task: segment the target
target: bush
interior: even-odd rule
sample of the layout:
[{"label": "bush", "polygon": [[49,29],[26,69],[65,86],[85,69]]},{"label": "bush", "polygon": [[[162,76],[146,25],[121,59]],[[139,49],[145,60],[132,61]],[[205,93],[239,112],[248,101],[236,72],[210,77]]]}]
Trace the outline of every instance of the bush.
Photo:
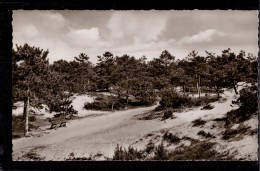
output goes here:
[{"label": "bush", "polygon": [[210,110],[214,108],[215,107],[211,104],[205,104],[207,105],[203,106],[201,110]]},{"label": "bush", "polygon": [[146,106],[151,104],[155,102],[156,100],[156,99],[152,97],[148,98],[150,100],[144,100],[144,98],[137,98],[134,100],[129,99],[128,103],[127,105],[127,100],[124,98],[118,98],[114,96],[110,96],[100,95],[95,99],[95,101],[91,103],[85,103],[84,105],[84,109],[91,110],[97,110],[108,111],[112,110],[112,104],[113,106],[113,110],[118,110],[123,109],[127,106]]},{"label": "bush", "polygon": [[166,109],[164,112],[163,117],[162,115],[162,120],[165,120],[169,118],[173,119],[173,110],[171,109]]},{"label": "bush", "polygon": [[[231,139],[236,137],[238,135],[242,135],[249,131],[250,126],[247,127],[243,125],[241,126],[239,126],[238,129],[226,129],[223,133],[222,139],[225,140]],[[250,133],[251,135],[251,132]]]},{"label": "bush", "polygon": [[152,141],[148,141],[150,142],[146,145],[146,147],[144,151],[149,154],[155,149],[155,146],[153,142]]},{"label": "bush", "polygon": [[214,149],[213,148],[215,144],[215,143],[210,142],[206,141],[199,141],[195,143],[191,143],[193,144],[189,146],[184,146],[183,148],[179,149],[177,149],[169,153],[168,154],[168,159],[171,160],[223,160],[230,159],[230,157],[226,155],[229,155],[227,154],[221,154],[219,153]]},{"label": "bush", "polygon": [[171,90],[164,90],[166,91],[162,92],[162,97],[160,102],[160,107],[157,107],[156,110],[162,110],[166,108],[171,108],[175,109],[185,107],[189,107],[205,105],[218,100],[217,97],[210,97],[192,98],[187,95],[189,94],[181,94],[175,91]]},{"label": "bush", "polygon": [[181,140],[181,138],[180,138],[175,135],[174,135],[171,133],[166,132],[163,136],[163,139],[171,143],[179,143]]},{"label": "bush", "polygon": [[192,120],[193,126],[200,126],[205,124],[207,122],[205,121],[200,118],[197,119],[193,121]]},{"label": "bush", "polygon": [[29,122],[35,122],[36,120],[36,116],[29,116]]},{"label": "bush", "polygon": [[168,155],[167,151],[164,146],[162,142],[161,144],[156,147],[155,149],[155,153],[153,154],[155,154],[153,158],[151,159],[156,160],[168,160]]},{"label": "bush", "polygon": [[173,91],[169,92],[167,91],[162,93],[162,100],[161,98],[160,105],[164,108],[179,108],[187,104],[191,101],[191,98],[184,94],[180,95],[179,93]]},{"label": "bush", "polygon": [[202,130],[198,132],[197,135],[200,135],[207,138],[214,138],[216,137],[208,132],[207,134],[205,131]]},{"label": "bush", "polygon": [[227,128],[231,126],[232,124],[239,123],[243,122],[251,118],[252,116],[257,114],[258,105],[257,96],[257,87],[255,86],[250,86],[252,87],[247,87],[240,90],[240,96],[237,101],[233,102],[234,103],[238,104],[240,106],[238,109],[227,112],[226,117],[226,125],[225,125]]},{"label": "bush", "polygon": [[255,86],[251,86],[253,87],[242,88],[244,89],[240,90],[240,96],[236,102],[232,102],[238,104],[239,104],[240,107],[238,109],[227,112],[226,117],[226,127],[228,127],[232,125],[232,124],[239,123],[243,122],[249,119],[254,115],[257,114],[258,105],[257,100],[257,87]]},{"label": "bush", "polygon": [[257,86],[252,86],[250,87],[244,88],[238,93],[240,93],[240,97],[238,98],[237,102],[240,103],[240,108],[244,110],[245,112],[249,113],[253,113],[257,111],[258,107],[257,90]]},{"label": "bush", "polygon": [[117,146],[114,152],[113,160],[138,160],[143,159],[142,154],[142,152],[137,150],[138,149],[135,149],[130,146],[126,150],[124,147],[124,149],[117,144]]},{"label": "bush", "polygon": [[113,104],[113,109],[115,110],[119,110],[124,108],[126,106],[123,103],[118,100],[114,101],[111,101],[111,100],[107,98],[103,98],[103,99],[99,101],[95,101],[91,103],[85,103],[84,105],[84,109],[89,110],[97,110],[108,111],[112,110],[112,106]]}]

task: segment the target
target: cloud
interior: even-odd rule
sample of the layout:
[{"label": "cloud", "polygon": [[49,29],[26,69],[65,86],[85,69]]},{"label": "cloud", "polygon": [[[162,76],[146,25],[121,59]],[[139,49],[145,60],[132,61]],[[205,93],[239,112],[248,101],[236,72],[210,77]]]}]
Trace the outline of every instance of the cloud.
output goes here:
[{"label": "cloud", "polygon": [[27,39],[32,39],[38,36],[39,35],[39,31],[38,30],[35,26],[36,25],[30,24],[26,25],[25,25],[16,32],[15,33],[14,37],[15,36],[25,37],[23,38]]},{"label": "cloud", "polygon": [[95,42],[99,41],[100,37],[99,36],[99,32],[98,28],[94,27],[90,29],[86,29],[72,30],[67,33],[67,36],[71,45],[82,47],[89,46],[93,45]]},{"label": "cloud", "polygon": [[105,51],[109,51],[115,55],[121,55],[126,54],[133,55],[138,58],[145,54],[150,60],[154,57],[158,57],[163,50],[167,50],[178,58],[184,58],[190,51],[195,50],[201,52],[205,50],[221,53],[221,50],[228,48],[239,50],[243,49],[258,54],[257,38],[258,28],[258,11],[236,11],[176,11],[172,10],[168,11],[157,11],[153,10],[149,11],[94,11],[90,10],[78,11],[36,11],[14,10],[13,15],[13,44],[21,45],[25,43],[45,49],[49,49],[50,52],[48,56],[51,62],[60,59],[71,60],[80,53],[86,53],[92,62],[97,62],[97,55],[102,55]]},{"label": "cloud", "polygon": [[44,28],[48,28],[48,30],[50,29],[56,31],[58,31],[63,28],[66,27],[67,22],[65,18],[60,14],[56,12],[51,11],[47,11],[42,13],[38,12],[36,16],[38,17],[36,18],[40,21],[39,25],[40,23],[43,27]]},{"label": "cloud", "polygon": [[214,36],[219,36],[221,37],[225,35],[225,33],[221,32],[216,29],[207,29],[209,30],[201,31],[197,34],[190,36],[186,36],[182,38],[178,41],[178,44],[182,45],[183,44],[190,44],[206,42],[210,42],[212,41]]},{"label": "cloud", "polygon": [[153,12],[149,13],[142,11],[123,11],[125,12],[119,11],[121,12],[114,12],[111,17],[107,24],[107,27],[110,31],[110,36],[111,40],[117,43],[119,41],[121,45],[123,41],[124,42],[139,44],[158,40],[158,36],[161,34],[165,27],[168,19],[169,18],[169,14],[164,12]]}]

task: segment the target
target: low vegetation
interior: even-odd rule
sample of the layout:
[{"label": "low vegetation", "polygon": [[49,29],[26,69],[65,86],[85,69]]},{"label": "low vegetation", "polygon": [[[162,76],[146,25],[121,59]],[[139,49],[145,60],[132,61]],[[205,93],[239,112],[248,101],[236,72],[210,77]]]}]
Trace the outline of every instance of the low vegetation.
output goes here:
[{"label": "low vegetation", "polygon": [[22,158],[24,159],[40,161],[45,159],[46,158],[41,156],[37,153],[37,149],[38,150],[46,147],[44,146],[39,146],[37,147],[36,147],[32,149],[28,152],[24,154],[23,154]]},{"label": "low vegetation", "polygon": [[120,147],[117,143],[117,146],[114,152],[113,160],[139,160],[143,159],[142,152],[138,150],[133,148],[130,146],[127,148],[128,149]]},{"label": "low vegetation", "polygon": [[103,95],[99,95],[95,100],[94,102],[90,103],[85,103],[84,105],[84,109],[89,110],[99,110],[106,111],[117,110],[121,110],[127,108],[132,108],[140,106],[148,106],[154,104],[154,103],[156,99],[150,99],[150,103],[147,103],[143,101],[135,99],[136,100],[131,100],[126,101],[126,99],[122,98],[118,98],[112,95],[108,96]]},{"label": "low vegetation", "polygon": [[[18,138],[20,138],[24,136],[24,121],[23,116],[19,115],[21,116],[13,116],[12,119],[12,135],[13,139]],[[30,116],[29,119],[29,127],[32,132],[32,130],[36,130],[41,126],[43,126],[48,124],[48,121],[43,119],[38,118],[35,116]]]},{"label": "low vegetation", "polygon": [[149,142],[144,150],[135,150],[131,147],[128,148],[128,149],[117,146],[114,153],[113,160],[120,160],[118,159],[125,160],[227,160],[232,159],[232,157],[228,152],[222,153],[218,152],[214,149],[215,147],[215,143],[210,142],[206,141],[199,141],[194,140],[189,146],[181,145],[176,148],[177,149],[171,150],[167,149],[164,145],[165,144],[161,143],[158,145],[154,145],[151,141]]},{"label": "low vegetation", "polygon": [[207,104],[200,109],[202,110],[210,110],[214,108],[215,107],[211,104]]},{"label": "low vegetation", "polygon": [[257,95],[257,87],[258,86],[254,85],[242,89],[239,93],[240,93],[240,96],[236,102],[239,106],[239,108],[238,109],[229,111],[226,115],[226,127],[229,127],[233,125],[234,124],[243,122],[251,118],[252,116],[257,115],[258,104]]},{"label": "low vegetation", "polygon": [[176,109],[192,107],[200,106],[204,105],[208,105],[208,103],[214,102],[218,100],[218,99],[216,96],[212,97],[210,96],[197,98],[193,97],[191,97],[187,94],[184,93],[184,94],[179,93],[174,90],[164,90],[162,93],[162,98],[160,102],[159,101],[160,106],[155,110],[161,110],[169,108]]},{"label": "low vegetation", "polygon": [[224,140],[237,139],[237,140],[241,139],[244,135],[248,134],[252,134],[252,132],[250,130],[251,127],[250,126],[246,126],[242,124],[236,129],[233,129],[229,128],[225,130],[222,134],[222,139]]},{"label": "low vegetation", "polygon": [[193,126],[201,126],[207,123],[205,122],[207,121],[200,119],[202,118],[199,118],[193,121],[192,122]]},{"label": "low vegetation", "polygon": [[172,134],[173,133],[166,132],[165,134],[164,132],[163,139],[163,140],[168,141],[170,143],[179,143],[181,140],[182,139],[177,136]]},{"label": "low vegetation", "polygon": [[174,118],[173,114],[173,110],[170,108],[168,109],[166,109],[163,114],[162,119],[163,120],[169,119],[169,118],[173,119]]},{"label": "low vegetation", "polygon": [[208,132],[206,134],[206,132],[202,130],[198,132],[197,135],[204,136],[202,137],[209,138],[215,138],[215,136]]}]

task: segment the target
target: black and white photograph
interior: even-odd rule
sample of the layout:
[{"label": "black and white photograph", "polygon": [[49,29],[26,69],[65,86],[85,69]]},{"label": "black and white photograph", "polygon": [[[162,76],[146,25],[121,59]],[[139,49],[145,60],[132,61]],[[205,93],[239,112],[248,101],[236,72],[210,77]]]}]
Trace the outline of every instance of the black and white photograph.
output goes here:
[{"label": "black and white photograph", "polygon": [[258,83],[258,11],[222,10],[77,10],[13,10],[12,85],[12,161],[19,161],[135,161],[180,161],[217,161],[221,160],[234,161],[258,161],[258,103],[257,99]]}]

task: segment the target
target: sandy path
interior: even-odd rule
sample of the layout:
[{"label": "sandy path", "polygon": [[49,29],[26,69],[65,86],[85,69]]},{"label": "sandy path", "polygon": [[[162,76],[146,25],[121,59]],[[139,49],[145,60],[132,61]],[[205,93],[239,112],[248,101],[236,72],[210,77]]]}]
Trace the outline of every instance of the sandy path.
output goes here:
[{"label": "sandy path", "polygon": [[41,147],[45,148],[36,149],[40,156],[44,156],[46,160],[62,160],[69,155],[69,153],[73,152],[76,154],[88,155],[92,153],[96,153],[100,151],[102,153],[108,154],[112,154],[115,147],[117,143],[129,142],[129,140],[143,135],[143,133],[149,131],[147,123],[147,128],[140,132],[140,128],[145,124],[130,119],[132,116],[153,110],[157,106],[156,106],[128,110],[124,111],[112,112],[98,117],[90,118],[86,118],[79,120],[75,120],[68,123],[66,128],[62,128],[55,130],[51,131],[50,133],[40,137],[34,137],[24,138],[13,140],[13,159],[15,160],[22,157],[20,156],[34,148]]},{"label": "sandy path", "polygon": [[172,120],[167,120],[166,123],[158,120],[137,120],[133,119],[133,116],[153,110],[156,106],[133,109],[123,111],[111,112],[104,115],[92,118],[86,118],[79,120],[75,120],[68,123],[66,128],[61,128],[57,130],[54,130],[47,134],[41,137],[36,137],[24,138],[13,140],[13,160],[25,160],[22,156],[32,150],[38,154],[46,160],[63,160],[69,157],[69,154],[73,152],[76,157],[87,157],[93,154],[101,153],[108,157],[112,157],[116,145],[119,144],[126,147],[134,143],[148,133],[165,128],[181,125],[185,123],[189,123],[194,120],[200,117],[215,118],[224,116],[224,114],[234,108],[230,106],[232,98],[232,95],[228,93],[226,102],[222,103],[216,102],[212,104],[216,107],[212,110],[200,110],[200,108],[196,108],[190,111],[174,114],[177,118]]}]

